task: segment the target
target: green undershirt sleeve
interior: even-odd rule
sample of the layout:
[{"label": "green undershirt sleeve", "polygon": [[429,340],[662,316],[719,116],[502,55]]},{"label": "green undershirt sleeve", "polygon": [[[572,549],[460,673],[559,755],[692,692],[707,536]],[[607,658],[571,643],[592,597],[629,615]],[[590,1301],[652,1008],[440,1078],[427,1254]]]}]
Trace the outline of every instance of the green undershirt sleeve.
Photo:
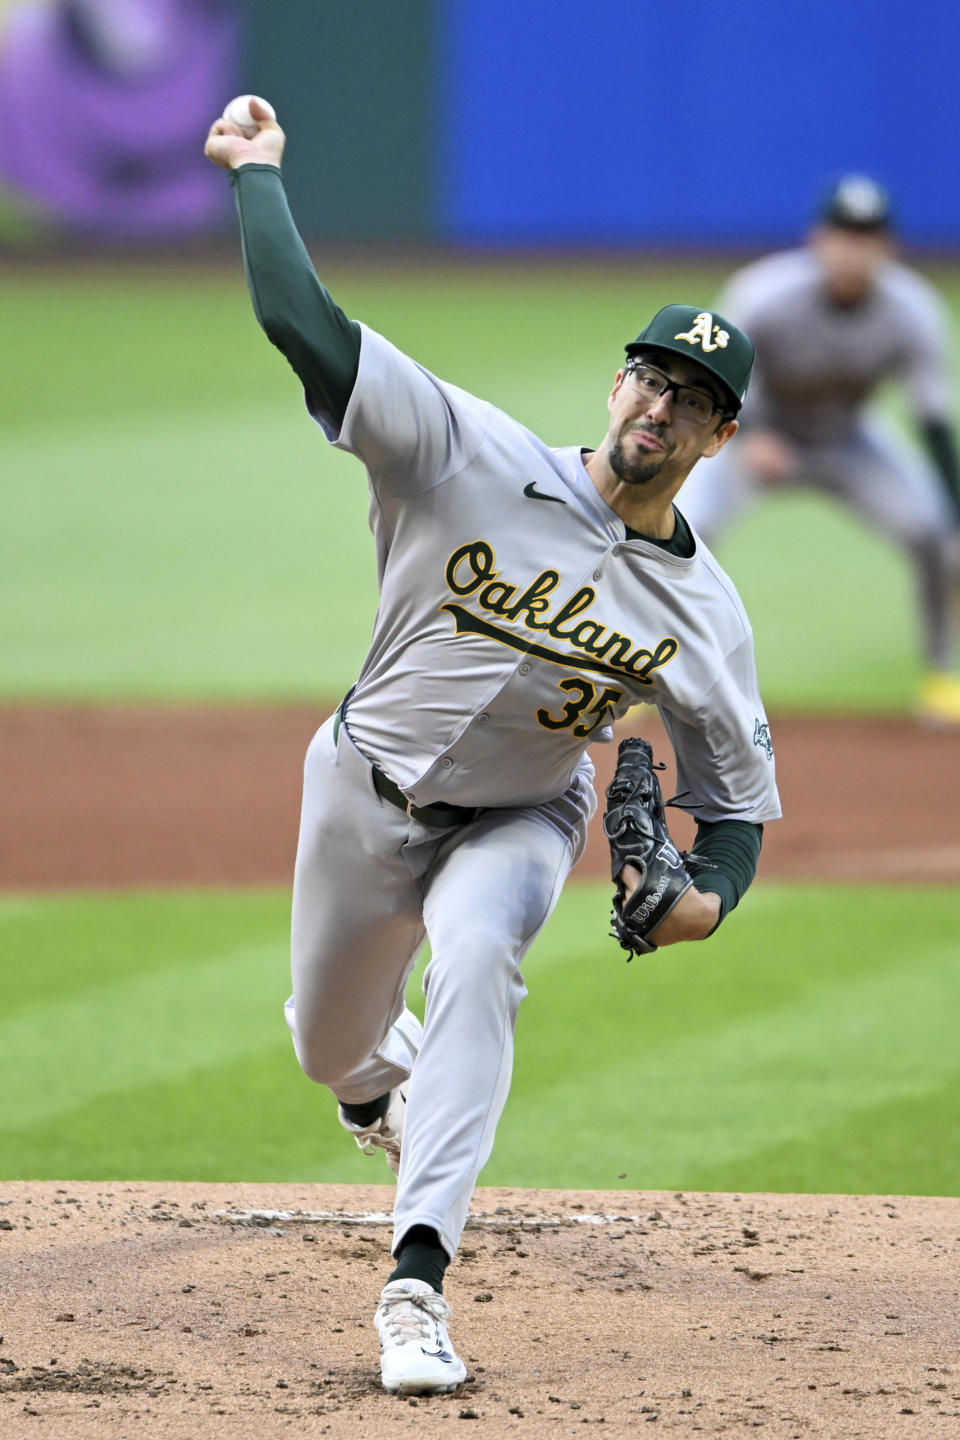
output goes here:
[{"label": "green undershirt sleeve", "polygon": [[302,382],[311,413],[339,428],[343,421],[357,375],[360,352],[360,327],[344,314],[321,283],[292,218],[278,168],[250,163],[230,172],[240,224],[245,273],[256,317],[272,343],[281,351]]},{"label": "green undershirt sleeve", "polygon": [[694,876],[694,884],[698,891],[716,893],[721,901],[721,921],[737,904],[755,878],[762,843],[763,825],[733,819],[715,822],[700,822],[691,852],[716,865],[715,869],[701,871]]},{"label": "green undershirt sleeve", "polygon": [[931,419],[920,423],[920,433],[949,497],[955,522],[960,526],[960,465],[955,437],[951,426],[946,420]]}]

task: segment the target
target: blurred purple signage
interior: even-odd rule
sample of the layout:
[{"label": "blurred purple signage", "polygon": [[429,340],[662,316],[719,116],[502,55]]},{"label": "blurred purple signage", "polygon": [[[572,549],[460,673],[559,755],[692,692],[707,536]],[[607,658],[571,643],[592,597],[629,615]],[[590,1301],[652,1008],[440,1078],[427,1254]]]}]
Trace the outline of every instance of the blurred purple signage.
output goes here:
[{"label": "blurred purple signage", "polygon": [[229,0],[7,0],[0,0],[0,188],[8,221],[28,214],[40,227],[112,239],[164,240],[187,236],[210,225],[225,212],[224,186],[201,154],[207,127],[233,92],[238,30],[237,6]]}]

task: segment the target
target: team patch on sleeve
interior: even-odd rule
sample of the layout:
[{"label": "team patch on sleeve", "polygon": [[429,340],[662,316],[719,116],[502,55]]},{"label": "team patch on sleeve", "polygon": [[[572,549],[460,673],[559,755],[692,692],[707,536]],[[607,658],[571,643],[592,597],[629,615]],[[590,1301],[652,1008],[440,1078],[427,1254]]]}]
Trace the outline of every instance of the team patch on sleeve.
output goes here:
[{"label": "team patch on sleeve", "polygon": [[755,721],[753,740],[754,745],[762,749],[769,761],[773,759],[773,746],[768,722],[762,722],[758,717]]}]

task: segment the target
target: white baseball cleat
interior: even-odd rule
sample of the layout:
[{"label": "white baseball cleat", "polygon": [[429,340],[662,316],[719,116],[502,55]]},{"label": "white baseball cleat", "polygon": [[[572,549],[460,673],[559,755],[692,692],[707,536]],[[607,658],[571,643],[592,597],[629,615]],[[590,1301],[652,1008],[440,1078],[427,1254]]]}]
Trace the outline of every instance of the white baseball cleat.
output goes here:
[{"label": "white baseball cleat", "polygon": [[456,1389],[466,1378],[466,1368],[453,1349],[447,1329],[451,1311],[447,1301],[425,1281],[408,1279],[391,1281],[384,1287],[374,1318],[380,1342],[382,1384],[391,1393],[415,1394],[445,1393]]},{"label": "white baseball cleat", "polygon": [[367,1155],[374,1155],[378,1149],[384,1151],[388,1165],[396,1177],[399,1173],[401,1146],[406,1107],[406,1086],[391,1090],[388,1106],[384,1115],[366,1127],[356,1126],[345,1117],[342,1108],[338,1108],[338,1117],[342,1126],[354,1137],[360,1150]]}]

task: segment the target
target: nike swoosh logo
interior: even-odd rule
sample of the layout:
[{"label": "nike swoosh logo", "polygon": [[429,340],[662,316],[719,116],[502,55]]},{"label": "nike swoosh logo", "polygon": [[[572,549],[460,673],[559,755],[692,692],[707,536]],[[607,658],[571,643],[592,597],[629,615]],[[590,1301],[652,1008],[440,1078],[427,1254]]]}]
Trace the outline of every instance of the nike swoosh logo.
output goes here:
[{"label": "nike swoosh logo", "polygon": [[542,493],[536,490],[535,486],[535,482],[530,482],[524,487],[523,492],[524,496],[535,500],[548,501],[556,503],[566,504],[566,501],[559,497]]},{"label": "nike swoosh logo", "polygon": [[434,1351],[429,1350],[421,1346],[421,1350],[424,1355],[433,1358],[438,1358],[447,1363],[453,1363],[454,1357],[451,1353],[446,1351],[442,1348]]}]

